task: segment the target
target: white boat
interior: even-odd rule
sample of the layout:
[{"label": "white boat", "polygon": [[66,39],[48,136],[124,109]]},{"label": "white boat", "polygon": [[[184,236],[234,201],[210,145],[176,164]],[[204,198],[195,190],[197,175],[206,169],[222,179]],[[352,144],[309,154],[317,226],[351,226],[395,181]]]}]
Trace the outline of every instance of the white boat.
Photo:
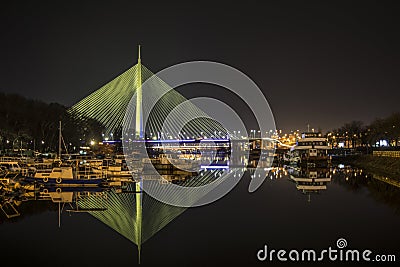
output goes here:
[{"label": "white boat", "polygon": [[21,173],[22,169],[19,164],[18,161],[0,161],[0,166],[3,167],[4,167],[5,171],[12,174],[17,174]]},{"label": "white boat", "polygon": [[[53,164],[56,165],[52,169],[48,170],[38,170],[32,175],[28,175],[24,177],[25,181],[30,182],[37,182],[42,183],[46,185],[57,186],[98,186],[102,184],[105,180],[102,175],[97,173],[92,173],[91,168],[87,168],[87,166],[83,166],[83,170],[78,161],[73,161],[73,163],[66,164],[61,161],[61,146],[59,146],[59,150],[58,157],[54,160]],[[59,131],[59,142],[61,145],[61,122],[60,120]]]},{"label": "white boat", "polygon": [[101,175],[90,173],[84,173],[80,172],[78,167],[68,166],[62,166],[52,168],[50,172],[46,171],[38,171],[31,177],[25,177],[26,182],[33,181],[41,183],[46,185],[61,186],[98,186],[102,184],[105,180]]},{"label": "white boat", "polygon": [[294,165],[312,167],[327,167],[330,163],[330,157],[328,153],[330,147],[326,138],[322,136],[322,134],[318,132],[304,132],[301,138],[297,140],[296,144],[288,153],[288,160],[290,164]]},{"label": "white boat", "polygon": [[99,174],[102,173],[104,177],[111,178],[120,177],[127,178],[132,178],[132,171],[130,171],[125,161],[125,160],[120,157],[113,160],[106,159],[100,160],[95,160],[87,161],[87,163],[92,169],[92,171]]}]

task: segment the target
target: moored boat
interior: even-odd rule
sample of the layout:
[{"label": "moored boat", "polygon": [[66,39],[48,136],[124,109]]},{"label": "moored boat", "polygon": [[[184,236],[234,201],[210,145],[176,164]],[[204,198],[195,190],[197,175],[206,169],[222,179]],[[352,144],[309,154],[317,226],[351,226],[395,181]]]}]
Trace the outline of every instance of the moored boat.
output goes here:
[{"label": "moored boat", "polygon": [[101,176],[103,174],[93,173],[90,166],[88,167],[84,165],[82,171],[78,161],[76,160],[69,163],[63,163],[61,160],[61,122],[60,120],[59,129],[59,150],[57,158],[53,162],[53,166],[51,169],[37,170],[34,174],[25,176],[24,180],[28,182],[35,182],[42,183],[47,185],[62,186],[98,186],[107,181]]},{"label": "moored boat", "polygon": [[322,136],[322,134],[318,132],[306,132],[302,134],[301,139],[297,140],[296,145],[289,151],[288,156],[289,164],[305,167],[329,167],[331,159],[328,153],[330,147],[326,138]]},{"label": "moored boat", "polygon": [[40,171],[36,172],[33,176],[29,176],[25,177],[25,181],[32,182],[36,182],[41,183],[46,185],[63,186],[98,186],[105,182],[104,178],[97,174],[89,173],[85,173],[83,174],[78,171],[80,170],[71,166],[67,166],[59,165],[61,166],[52,168],[50,172],[46,171]]}]

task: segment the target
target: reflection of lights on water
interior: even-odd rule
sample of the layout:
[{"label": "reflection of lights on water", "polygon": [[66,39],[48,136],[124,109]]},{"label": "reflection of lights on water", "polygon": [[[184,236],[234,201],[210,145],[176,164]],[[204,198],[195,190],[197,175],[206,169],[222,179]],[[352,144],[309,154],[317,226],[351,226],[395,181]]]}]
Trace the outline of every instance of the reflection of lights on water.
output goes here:
[{"label": "reflection of lights on water", "polygon": [[207,166],[202,165],[201,167],[200,165],[200,168],[205,169],[212,169],[210,170],[215,169],[229,169],[229,166],[214,166],[208,165],[210,166],[205,165]]},{"label": "reflection of lights on water", "polygon": [[348,177],[345,178],[347,182],[349,179]]}]

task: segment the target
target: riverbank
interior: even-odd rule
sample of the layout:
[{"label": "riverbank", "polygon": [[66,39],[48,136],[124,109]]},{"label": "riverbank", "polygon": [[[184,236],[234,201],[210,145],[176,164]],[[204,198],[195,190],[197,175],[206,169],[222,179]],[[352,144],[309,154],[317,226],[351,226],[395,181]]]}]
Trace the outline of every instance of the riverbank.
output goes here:
[{"label": "riverbank", "polygon": [[355,155],[353,156],[349,156],[335,159],[338,163],[349,164],[355,167],[361,168],[368,172],[373,173],[380,175],[387,176],[394,179],[400,180],[400,158],[386,157],[378,157],[370,155]]}]

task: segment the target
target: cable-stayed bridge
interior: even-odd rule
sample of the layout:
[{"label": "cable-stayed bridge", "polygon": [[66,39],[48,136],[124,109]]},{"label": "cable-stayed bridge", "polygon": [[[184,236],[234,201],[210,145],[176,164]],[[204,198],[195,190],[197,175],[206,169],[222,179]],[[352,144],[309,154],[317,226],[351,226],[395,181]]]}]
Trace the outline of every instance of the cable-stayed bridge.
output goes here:
[{"label": "cable-stayed bridge", "polygon": [[[140,50],[139,46],[138,62],[118,76],[71,107],[69,111],[74,118],[85,121],[89,119],[97,121],[104,127],[105,135],[120,135],[122,141],[146,140],[152,137],[150,141],[157,142],[161,140],[170,140],[174,137],[180,140],[195,139],[209,136],[229,142],[229,133],[220,123],[209,117],[206,113],[170,87],[141,63]],[[90,214],[116,231],[137,245],[140,256],[141,245],[175,218],[184,212],[187,208],[173,206],[160,202],[142,191],[141,183],[156,173],[140,174],[134,177],[134,183],[127,184],[129,193],[118,193],[113,190],[107,193],[107,201],[100,200],[94,196],[80,200],[77,204],[82,208],[87,209]],[[190,179],[186,179],[180,185],[186,187],[196,187],[214,182],[218,183],[218,179],[223,173],[227,174],[227,170],[208,168],[191,175]],[[183,125],[182,129],[175,129],[175,123],[168,125],[169,133],[163,130],[163,123],[171,112],[184,102],[184,109],[175,121],[177,125]],[[157,190],[162,190],[162,185],[157,181],[151,185]],[[156,105],[151,107],[149,105],[155,97],[161,95]],[[143,112],[148,112],[148,119],[146,125],[143,125]],[[149,84],[147,92],[142,92],[142,85],[145,81]],[[122,132],[124,122],[128,124],[128,132]],[[236,172],[231,171],[225,179]],[[100,209],[106,205],[106,210]],[[135,104],[130,110],[131,103]]]},{"label": "cable-stayed bridge", "polygon": [[[85,120],[90,118],[99,122],[105,128],[105,135],[116,134],[121,132],[123,123],[130,123],[129,127],[135,135],[134,138],[144,138],[147,136],[156,136],[163,139],[168,139],[170,134],[162,131],[163,123],[174,108],[178,107],[180,104],[185,103],[185,109],[175,123],[179,125],[179,120],[188,120],[183,129],[175,129],[173,125],[167,125],[171,132],[182,133],[186,136],[195,137],[209,136],[213,135],[217,138],[227,135],[226,129],[219,123],[211,119],[208,115],[155,75],[141,63],[140,52],[139,46],[139,56],[137,64],[136,64],[71,107],[68,111],[77,119]],[[143,125],[143,112],[149,112],[149,117],[146,125]],[[147,106],[154,100],[154,98],[162,95],[154,107]],[[129,111],[128,106],[133,97],[137,104]],[[146,92],[142,93],[142,85],[145,81],[148,84]],[[122,136],[122,139],[127,138],[133,138],[130,136]]]}]

